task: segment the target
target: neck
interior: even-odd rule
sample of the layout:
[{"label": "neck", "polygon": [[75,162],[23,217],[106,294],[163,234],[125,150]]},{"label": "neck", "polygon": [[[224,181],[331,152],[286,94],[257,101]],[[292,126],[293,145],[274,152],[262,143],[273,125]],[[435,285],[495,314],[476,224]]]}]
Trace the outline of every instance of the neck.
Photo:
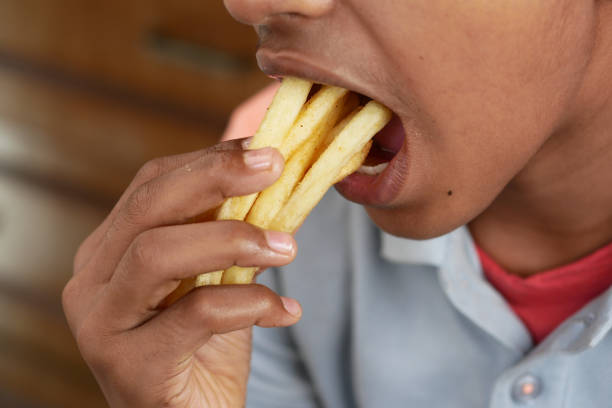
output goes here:
[{"label": "neck", "polygon": [[477,243],[494,259],[509,272],[524,276],[532,275],[579,259],[612,241],[612,80],[607,73],[612,65],[612,29],[603,28],[582,88],[575,100],[574,106],[580,107],[569,114],[563,126],[551,136],[529,163],[507,186],[486,211],[470,223],[470,229]]}]

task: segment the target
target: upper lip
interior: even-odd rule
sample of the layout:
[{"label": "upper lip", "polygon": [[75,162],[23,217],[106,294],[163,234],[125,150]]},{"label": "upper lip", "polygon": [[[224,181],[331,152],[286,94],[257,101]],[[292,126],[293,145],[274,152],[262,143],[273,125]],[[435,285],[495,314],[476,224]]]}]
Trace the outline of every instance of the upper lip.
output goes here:
[{"label": "upper lip", "polygon": [[266,74],[275,77],[294,76],[310,80],[316,83],[341,87],[368,97],[386,105],[384,96],[374,90],[364,85],[364,82],[355,80],[354,76],[348,75],[341,75],[336,71],[315,63],[311,58],[307,58],[299,53],[286,50],[274,51],[267,48],[260,48],[257,52],[257,60],[261,70]]}]

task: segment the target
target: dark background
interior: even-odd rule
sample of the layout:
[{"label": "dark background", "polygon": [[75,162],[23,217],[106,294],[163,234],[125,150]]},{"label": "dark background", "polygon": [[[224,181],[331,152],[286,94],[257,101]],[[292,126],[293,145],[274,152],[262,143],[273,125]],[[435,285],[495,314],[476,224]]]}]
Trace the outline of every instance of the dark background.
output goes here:
[{"label": "dark background", "polygon": [[0,407],[33,407],[106,407],[93,378],[82,361],[64,319],[60,302],[61,290],[71,274],[72,257],[79,243],[101,221],[143,162],[155,157],[198,149],[217,141],[234,106],[270,81],[256,68],[254,57],[256,38],[251,28],[235,23],[224,9],[221,0],[0,0]]}]

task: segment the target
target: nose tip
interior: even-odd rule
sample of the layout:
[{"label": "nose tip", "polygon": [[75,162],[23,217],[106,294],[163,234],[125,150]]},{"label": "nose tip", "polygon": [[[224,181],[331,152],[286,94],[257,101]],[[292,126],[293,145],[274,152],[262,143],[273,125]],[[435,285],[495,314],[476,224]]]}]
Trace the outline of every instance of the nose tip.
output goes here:
[{"label": "nose tip", "polygon": [[255,25],[261,24],[268,18],[276,15],[289,14],[300,15],[305,17],[314,18],[319,17],[327,13],[332,7],[334,0],[224,0],[224,4],[232,16],[237,20],[246,24]]}]

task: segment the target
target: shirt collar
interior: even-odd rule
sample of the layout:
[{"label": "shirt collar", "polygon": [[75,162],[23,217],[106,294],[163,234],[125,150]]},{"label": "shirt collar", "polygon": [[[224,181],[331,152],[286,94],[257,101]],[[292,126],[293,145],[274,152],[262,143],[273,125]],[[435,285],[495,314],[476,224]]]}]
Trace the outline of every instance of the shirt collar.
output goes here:
[{"label": "shirt collar", "polygon": [[[468,227],[462,227],[454,231],[439,237],[427,240],[413,240],[394,236],[382,231],[380,253],[385,260],[395,263],[415,265],[429,265],[437,268],[443,289],[456,308],[508,347],[524,353],[532,347],[532,342],[526,328],[511,310],[503,298],[485,279]],[[612,288],[557,328],[534,351],[552,350],[578,352],[595,346],[605,338],[612,328]]]},{"label": "shirt collar", "polygon": [[442,265],[446,252],[449,236],[445,235],[435,238],[427,240],[413,240],[397,237],[382,231],[381,232],[381,254],[382,258],[388,261],[396,263],[420,265],[430,265],[438,268]]},{"label": "shirt collar", "polygon": [[521,353],[526,352],[532,344],[529,334],[519,318],[514,314],[500,294],[490,285],[483,276],[480,264],[474,245],[467,227],[462,227],[445,235],[429,240],[414,240],[397,237],[381,232],[381,255],[386,261],[411,265],[429,265],[437,268],[440,284],[447,297],[456,308],[472,321],[509,348]]}]

